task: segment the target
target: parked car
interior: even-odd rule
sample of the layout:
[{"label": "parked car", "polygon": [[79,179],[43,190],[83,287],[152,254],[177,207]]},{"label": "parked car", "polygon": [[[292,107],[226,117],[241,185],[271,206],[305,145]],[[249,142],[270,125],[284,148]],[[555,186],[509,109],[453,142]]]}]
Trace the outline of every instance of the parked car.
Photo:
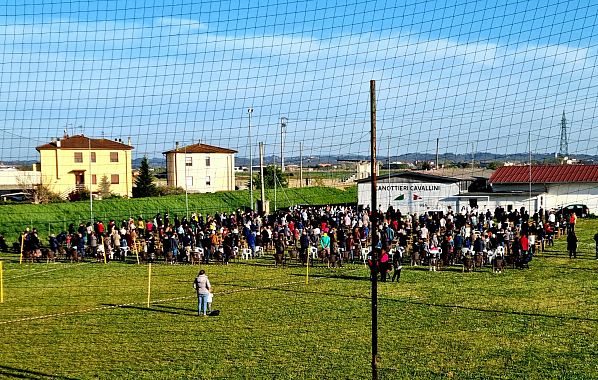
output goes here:
[{"label": "parked car", "polygon": [[583,204],[573,204],[571,205],[563,206],[555,212],[556,217],[560,219],[561,215],[566,216],[570,215],[571,213],[575,212],[578,217],[587,217],[589,213],[589,210],[587,206]]},{"label": "parked car", "polygon": [[29,194],[22,192],[18,192],[20,193],[14,193],[1,195],[1,197],[2,201],[23,202],[27,202],[31,199],[30,198]]}]

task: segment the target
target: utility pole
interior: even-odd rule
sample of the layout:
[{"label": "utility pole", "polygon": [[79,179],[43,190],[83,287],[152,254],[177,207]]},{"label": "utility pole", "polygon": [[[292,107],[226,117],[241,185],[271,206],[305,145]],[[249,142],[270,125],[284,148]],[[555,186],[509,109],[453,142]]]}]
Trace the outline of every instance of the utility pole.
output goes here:
[{"label": "utility pole", "polygon": [[90,207],[90,221],[93,225],[94,221],[93,212],[93,191],[92,184],[93,186],[92,175],[92,162],[91,158],[92,154],[91,149],[91,139],[88,135],[88,142],[89,164],[89,185]]},{"label": "utility pole", "polygon": [[299,186],[300,188],[303,187],[303,142],[300,142],[300,186]]},{"label": "utility pole", "polygon": [[286,129],[288,119],[285,117],[281,117],[281,172],[283,173],[285,172],[284,155],[284,140]]},{"label": "utility pole", "polygon": [[439,168],[439,138],[437,138],[436,141],[436,156],[435,169],[438,170]]},{"label": "utility pole", "polygon": [[251,119],[253,111],[253,108],[248,108],[247,112],[249,117],[248,120],[248,131],[249,147],[250,169],[249,167],[250,179],[250,208],[253,212],[254,205],[253,204],[253,166],[252,147],[251,124]]},{"label": "utility pole", "polygon": [[561,132],[560,139],[559,154],[561,158],[565,158],[569,156],[568,149],[567,125],[567,121],[565,117],[565,112],[563,111],[561,122]]},{"label": "utility pole", "polygon": [[529,195],[528,214],[531,219],[532,216],[532,211],[531,207],[532,201],[532,165],[531,144],[531,131],[529,131],[528,134],[528,144],[529,150],[528,148],[529,156]]},{"label": "utility pole", "polygon": [[189,221],[189,209],[188,196],[188,192],[187,165],[187,146],[185,146],[184,150],[185,170],[184,174],[185,178],[185,196],[186,212],[186,216]]},{"label": "utility pole", "polygon": [[377,246],[378,241],[377,220],[378,216],[377,201],[377,179],[376,146],[376,105],[375,80],[370,80],[370,102],[371,124],[371,208],[372,212],[371,223],[372,261],[374,266],[371,273],[371,281],[372,285],[371,292],[371,302],[372,308],[371,312],[372,322],[371,330],[372,336],[372,358],[371,362],[372,372],[372,380],[378,380],[378,345],[377,322],[377,310],[378,306],[377,299],[377,265],[378,261]]},{"label": "utility pole", "polygon": [[263,142],[259,142],[260,167],[261,189],[261,212],[263,216],[266,212],[265,203],[265,194],[264,173],[264,164],[263,160],[264,152],[264,147]]}]

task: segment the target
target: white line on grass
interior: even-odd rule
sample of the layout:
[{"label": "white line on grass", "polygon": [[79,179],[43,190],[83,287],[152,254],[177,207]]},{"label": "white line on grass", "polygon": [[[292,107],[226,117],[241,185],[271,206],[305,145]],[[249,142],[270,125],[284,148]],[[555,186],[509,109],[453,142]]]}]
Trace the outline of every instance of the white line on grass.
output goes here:
[{"label": "white line on grass", "polygon": [[29,273],[22,275],[14,276],[5,278],[5,280],[12,280],[14,279],[28,277],[44,273],[56,271],[61,270],[68,269],[86,264],[89,264],[87,263],[76,263],[78,264],[67,266],[65,266],[58,268],[51,269],[43,271]]},{"label": "white line on grass", "polygon": [[[4,325],[13,323],[30,321],[50,318],[70,315],[81,314],[89,312],[105,310],[137,305],[144,305],[148,303],[144,302],[133,302],[131,303],[95,307],[79,310],[29,317],[21,318],[13,320],[4,321],[0,322],[0,325]],[[236,289],[214,293],[217,295],[221,295],[230,294],[247,291],[260,290],[276,287],[298,284],[305,282],[302,280],[300,281],[295,281],[269,285],[261,287],[248,287],[240,289]],[[150,304],[164,303],[168,302],[196,297],[196,295],[191,295],[151,301]],[[312,281],[326,278],[327,277],[320,277],[312,279]],[[354,269],[344,273],[347,273],[357,269]]]}]

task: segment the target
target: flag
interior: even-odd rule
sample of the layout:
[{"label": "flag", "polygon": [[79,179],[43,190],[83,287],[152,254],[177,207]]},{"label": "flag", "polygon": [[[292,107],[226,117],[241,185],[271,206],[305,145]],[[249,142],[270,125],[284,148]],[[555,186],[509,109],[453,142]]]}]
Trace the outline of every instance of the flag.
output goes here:
[{"label": "flag", "polygon": [[416,200],[422,200],[422,197],[418,196],[420,195],[414,194],[413,193],[413,198],[414,202]]},{"label": "flag", "polygon": [[393,200],[397,201],[401,201],[405,199],[405,195],[403,194],[401,194]]}]

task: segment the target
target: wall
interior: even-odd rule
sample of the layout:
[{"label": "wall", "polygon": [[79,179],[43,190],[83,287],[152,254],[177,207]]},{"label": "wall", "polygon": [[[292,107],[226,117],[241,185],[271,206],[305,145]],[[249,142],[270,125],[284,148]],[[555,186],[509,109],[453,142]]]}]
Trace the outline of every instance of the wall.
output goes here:
[{"label": "wall", "polygon": [[[94,192],[98,192],[99,184],[105,174],[110,182],[112,173],[119,176],[119,184],[111,184],[110,189],[111,192],[122,196],[132,196],[132,177],[131,154],[131,150],[91,150],[96,153],[96,162],[91,164],[90,169],[90,151],[83,149],[61,149],[53,150],[49,149],[40,151],[41,161],[41,174],[43,184],[48,185],[53,192],[66,196],[71,191],[75,189],[75,176],[71,171],[84,171],[84,176],[85,188],[91,188]],[[74,152],[82,152],[83,163],[74,163]],[[110,162],[110,152],[118,152],[118,162],[114,163]],[[92,175],[96,175],[97,183],[92,184]]]},{"label": "wall", "polygon": [[547,197],[547,205],[548,209],[552,208],[556,209],[571,204],[584,204],[589,207],[589,212],[598,215],[598,183],[581,183],[577,184],[555,184],[549,186]]},{"label": "wall", "polygon": [[41,172],[37,171],[20,171],[15,168],[9,168],[5,169],[0,169],[0,188],[7,189],[20,189],[24,186],[28,187],[37,185],[41,183]]},{"label": "wall", "polygon": [[[177,187],[186,188],[188,192],[195,192],[199,193],[234,190],[235,189],[234,166],[234,154],[229,154],[213,153],[209,154],[201,153],[167,153],[167,177],[168,185]],[[191,166],[186,166],[186,157],[191,159]],[[206,157],[210,157],[210,166],[206,166]],[[192,183],[186,183],[186,177],[192,177]],[[206,185],[206,177],[210,176],[210,185]]]},{"label": "wall", "polygon": [[[419,213],[432,209],[444,209],[448,206],[455,208],[457,205],[458,199],[453,196],[459,193],[458,183],[439,183],[415,181],[411,181],[403,179],[400,182],[391,180],[379,180],[377,194],[378,206],[385,210],[391,205],[402,212]],[[364,206],[369,206],[371,203],[371,183],[358,183],[358,204]]]},{"label": "wall", "polygon": [[[538,207],[546,210],[555,209],[572,204],[583,204],[587,205],[591,213],[598,214],[598,183],[564,183],[562,184],[542,184],[532,185],[532,191],[546,192],[541,194],[537,197]],[[512,191],[521,191],[526,194],[529,190],[529,185],[525,184],[516,184],[512,185],[507,185],[493,186],[493,190]]]}]

